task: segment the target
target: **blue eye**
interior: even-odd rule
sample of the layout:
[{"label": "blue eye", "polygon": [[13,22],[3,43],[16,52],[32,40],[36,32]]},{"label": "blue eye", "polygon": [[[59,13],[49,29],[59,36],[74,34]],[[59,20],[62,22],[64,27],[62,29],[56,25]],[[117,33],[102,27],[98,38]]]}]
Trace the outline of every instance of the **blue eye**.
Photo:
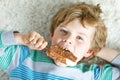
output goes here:
[{"label": "blue eye", "polygon": [[84,39],[80,36],[77,36],[77,39],[82,40]]},{"label": "blue eye", "polygon": [[59,31],[63,33],[63,34],[67,34],[68,32],[66,30],[62,29]]}]

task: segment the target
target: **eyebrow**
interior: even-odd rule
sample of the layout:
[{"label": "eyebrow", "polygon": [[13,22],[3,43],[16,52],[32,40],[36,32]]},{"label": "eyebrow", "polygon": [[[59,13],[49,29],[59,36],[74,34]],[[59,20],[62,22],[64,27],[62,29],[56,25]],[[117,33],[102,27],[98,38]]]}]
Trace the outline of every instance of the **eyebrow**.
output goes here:
[{"label": "eyebrow", "polygon": [[77,33],[84,36],[87,38],[87,35],[83,33]]},{"label": "eyebrow", "polygon": [[63,23],[59,25],[61,27],[65,27],[65,25]]},{"label": "eyebrow", "polygon": [[[80,34],[78,31],[78,34],[85,36],[87,39],[87,35],[85,35],[85,34],[80,32]],[[65,25],[63,23],[58,26],[62,27],[65,27]]]}]

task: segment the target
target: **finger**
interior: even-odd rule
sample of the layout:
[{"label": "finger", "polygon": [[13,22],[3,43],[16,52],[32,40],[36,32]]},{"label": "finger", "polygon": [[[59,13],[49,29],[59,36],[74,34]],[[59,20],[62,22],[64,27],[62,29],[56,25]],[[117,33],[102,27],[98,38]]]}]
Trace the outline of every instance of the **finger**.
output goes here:
[{"label": "finger", "polygon": [[34,45],[38,43],[42,43],[44,40],[45,39],[41,36],[36,36],[31,42],[31,44],[35,44]]},{"label": "finger", "polygon": [[29,41],[31,41],[36,37],[37,33],[33,31],[33,32],[30,33],[29,37]]},{"label": "finger", "polygon": [[43,41],[43,44],[37,48],[40,50],[44,49],[48,44],[46,41]]},{"label": "finger", "polygon": [[30,41],[31,46],[32,45],[35,45],[37,41],[38,38],[36,36],[34,39]]},{"label": "finger", "polygon": [[35,46],[37,48],[43,44],[44,43],[44,39],[43,38],[39,38],[36,43]]}]

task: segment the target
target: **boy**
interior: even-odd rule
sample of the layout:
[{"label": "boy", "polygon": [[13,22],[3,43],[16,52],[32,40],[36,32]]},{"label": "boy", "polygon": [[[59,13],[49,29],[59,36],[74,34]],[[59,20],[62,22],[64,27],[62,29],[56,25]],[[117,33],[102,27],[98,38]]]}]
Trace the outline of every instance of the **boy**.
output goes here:
[{"label": "boy", "polygon": [[120,71],[116,68],[112,67],[108,64],[105,65],[101,67],[94,64],[92,65],[87,66],[87,65],[83,63],[79,63],[80,60],[84,58],[88,58],[95,54],[97,52],[103,47],[104,47],[106,38],[106,29],[104,24],[100,18],[99,14],[100,15],[101,11],[99,7],[100,6],[95,6],[83,3],[78,3],[80,4],[74,4],[68,7],[64,8],[63,8],[54,16],[52,21],[50,38],[51,42],[51,45],[57,45],[66,50],[68,50],[74,54],[77,58],[77,62],[73,62],[69,60],[66,61],[66,64],[53,60],[47,56],[45,52],[40,50],[42,50],[47,46],[47,42],[45,40],[41,35],[36,32],[32,32],[28,34],[23,34],[16,32],[5,32],[1,31],[0,34],[0,67],[7,72],[12,80],[21,80],[19,79],[26,80],[115,80],[119,79],[120,74],[115,73]]}]

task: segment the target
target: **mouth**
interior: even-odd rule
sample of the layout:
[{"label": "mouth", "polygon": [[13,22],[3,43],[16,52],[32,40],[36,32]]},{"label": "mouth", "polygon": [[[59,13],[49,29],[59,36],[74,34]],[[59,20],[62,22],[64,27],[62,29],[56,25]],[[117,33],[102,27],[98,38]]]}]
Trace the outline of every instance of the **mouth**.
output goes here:
[{"label": "mouth", "polygon": [[72,53],[70,49],[66,46],[62,45],[58,45],[59,47],[66,51],[68,51]]},{"label": "mouth", "polygon": [[68,59],[74,62],[77,60],[77,57],[72,54],[74,53],[71,53],[67,47],[63,47],[56,45],[52,46],[46,50],[48,51],[46,52],[48,56],[57,61],[59,61],[66,64],[66,59]]},{"label": "mouth", "polygon": [[61,47],[65,50],[70,51],[68,47],[65,46]]},{"label": "mouth", "polygon": [[71,51],[69,48],[67,43],[61,42],[56,45],[63,49],[67,51],[68,51],[72,52]]}]

